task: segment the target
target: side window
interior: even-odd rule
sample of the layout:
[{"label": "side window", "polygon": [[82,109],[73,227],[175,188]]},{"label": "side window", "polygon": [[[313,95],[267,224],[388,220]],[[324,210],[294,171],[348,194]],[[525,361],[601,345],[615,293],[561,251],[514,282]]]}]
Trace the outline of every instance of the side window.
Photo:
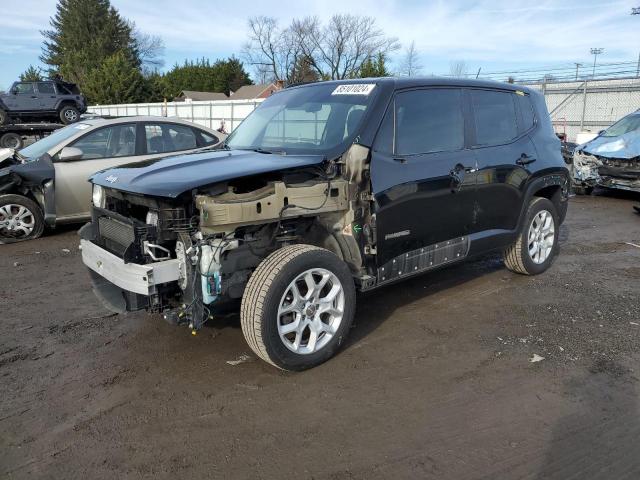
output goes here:
[{"label": "side window", "polygon": [[200,137],[201,143],[200,141],[201,146],[209,146],[217,144],[220,140],[215,136],[214,135],[204,131],[200,130],[196,130],[197,133]]},{"label": "side window", "polygon": [[522,121],[522,126],[521,130],[526,131],[533,127],[535,122],[534,112],[532,102],[530,96],[522,94],[517,94],[515,98],[516,98],[519,105]]},{"label": "side window", "polygon": [[37,86],[39,94],[56,94],[55,89],[53,83],[47,82],[38,82]]},{"label": "side window", "polygon": [[464,147],[464,118],[462,106],[462,91],[458,89],[429,89],[411,91],[400,93],[396,96],[396,124],[395,153],[402,155],[459,150]]},{"label": "side window", "polygon": [[470,90],[474,112],[474,116],[476,132],[476,145],[480,146],[497,145],[506,143],[514,139],[518,134],[517,129],[515,105],[513,97],[517,96],[509,92],[504,92],[481,90]]},{"label": "side window", "polygon": [[145,132],[147,149],[147,153],[152,154],[163,153],[193,149],[197,148],[196,136],[193,130],[187,126],[175,124],[145,124]]},{"label": "side window", "polygon": [[18,94],[34,94],[35,92],[33,83],[18,83],[14,86]]},{"label": "side window", "polygon": [[136,128],[135,124],[125,124],[123,125],[115,125],[111,127],[105,127],[89,133],[76,141],[70,146],[78,148],[83,152],[82,160],[92,159],[113,158],[129,156],[135,155],[136,137]]}]

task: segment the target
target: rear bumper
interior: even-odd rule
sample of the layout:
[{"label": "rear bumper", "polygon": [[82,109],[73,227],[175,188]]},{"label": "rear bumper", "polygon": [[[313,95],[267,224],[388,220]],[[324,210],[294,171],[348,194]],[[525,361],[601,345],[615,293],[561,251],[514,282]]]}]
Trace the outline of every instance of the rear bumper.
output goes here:
[{"label": "rear bumper", "polygon": [[125,263],[122,259],[89,241],[81,238],[82,259],[84,264],[94,272],[112,284],[126,291],[145,296],[150,296],[157,293],[159,285],[177,281],[179,277],[178,259],[174,259],[143,265],[131,263]]}]

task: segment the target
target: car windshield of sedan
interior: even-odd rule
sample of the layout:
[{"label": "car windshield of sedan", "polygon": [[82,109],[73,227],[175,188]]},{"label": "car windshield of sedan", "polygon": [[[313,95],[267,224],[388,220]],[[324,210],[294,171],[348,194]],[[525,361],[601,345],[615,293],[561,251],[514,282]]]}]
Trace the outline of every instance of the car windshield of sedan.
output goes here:
[{"label": "car windshield of sedan", "polygon": [[262,153],[295,154],[327,154],[339,147],[345,147],[355,139],[368,106],[372,104],[376,92],[375,83],[362,83],[358,84],[317,84],[283,90],[268,98],[232,132],[225,144],[231,149],[254,150]]},{"label": "car windshield of sedan", "polygon": [[18,152],[21,157],[28,161],[36,160],[60,143],[66,140],[77,133],[90,127],[90,125],[82,123],[76,123],[57,130],[40,140],[22,149]]},{"label": "car windshield of sedan", "polygon": [[604,131],[601,135],[603,137],[615,137],[623,135],[636,130],[640,130],[640,115],[636,114],[625,117]]}]

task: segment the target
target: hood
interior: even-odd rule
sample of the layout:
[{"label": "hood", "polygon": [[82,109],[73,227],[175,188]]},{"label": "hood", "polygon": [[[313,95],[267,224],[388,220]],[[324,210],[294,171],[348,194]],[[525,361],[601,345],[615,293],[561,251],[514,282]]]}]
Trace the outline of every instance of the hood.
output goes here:
[{"label": "hood", "polygon": [[586,153],[609,158],[631,159],[640,156],[640,130],[635,130],[619,136],[613,137],[609,137],[599,136],[584,144],[580,149]]},{"label": "hood", "polygon": [[227,180],[270,172],[322,164],[324,157],[319,155],[288,155],[268,154],[242,150],[222,150],[168,157],[128,165],[96,173],[89,179],[95,184],[110,188],[144,195],[174,198],[189,190]]}]

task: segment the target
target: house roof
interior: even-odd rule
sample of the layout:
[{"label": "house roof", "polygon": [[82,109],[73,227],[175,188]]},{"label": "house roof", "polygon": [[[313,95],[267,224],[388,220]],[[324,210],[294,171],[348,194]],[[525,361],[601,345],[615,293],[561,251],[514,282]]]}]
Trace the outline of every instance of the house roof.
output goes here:
[{"label": "house roof", "polygon": [[231,94],[230,98],[235,100],[240,99],[252,99],[259,98],[265,91],[270,89],[275,91],[279,89],[274,82],[268,84],[250,85],[246,85],[241,87],[236,91]]},{"label": "house roof", "polygon": [[206,92],[183,90],[177,98],[184,99],[190,99],[194,101],[203,101],[224,100],[228,100],[229,98],[225,93],[217,92]]}]

